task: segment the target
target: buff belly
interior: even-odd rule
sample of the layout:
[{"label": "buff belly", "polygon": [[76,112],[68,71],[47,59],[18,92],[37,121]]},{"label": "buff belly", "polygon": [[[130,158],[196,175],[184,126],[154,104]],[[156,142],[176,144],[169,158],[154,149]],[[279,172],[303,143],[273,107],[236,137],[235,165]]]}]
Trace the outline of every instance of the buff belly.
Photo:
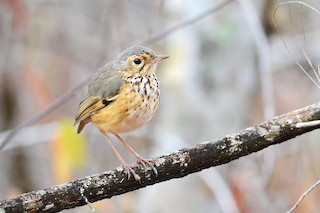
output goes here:
[{"label": "buff belly", "polygon": [[106,107],[100,110],[91,116],[91,122],[101,130],[112,133],[122,133],[134,130],[141,127],[145,124],[150,121],[154,114],[158,106],[160,97],[158,90],[151,90],[147,97],[144,93],[144,91],[136,90],[131,86],[125,86],[121,91],[117,99]]}]

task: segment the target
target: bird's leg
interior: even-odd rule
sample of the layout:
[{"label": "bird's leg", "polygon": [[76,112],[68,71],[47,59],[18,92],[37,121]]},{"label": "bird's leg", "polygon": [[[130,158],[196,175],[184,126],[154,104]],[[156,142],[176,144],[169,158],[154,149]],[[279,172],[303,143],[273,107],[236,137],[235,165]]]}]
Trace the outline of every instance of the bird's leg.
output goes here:
[{"label": "bird's leg", "polygon": [[126,164],[126,163],[123,159],[119,153],[116,149],[109,137],[104,131],[100,130],[100,131],[106,140],[108,141],[112,148],[114,152],[120,161],[122,165],[123,169],[124,169],[128,176],[128,179],[130,179],[131,173],[136,181],[140,181],[140,176],[136,174],[134,170],[129,166],[131,165]]},{"label": "bird's leg", "polygon": [[137,162],[141,164],[142,164],[145,168],[146,164],[150,166],[156,175],[157,177],[158,173],[157,170],[154,166],[153,163],[155,162],[152,160],[148,160],[143,158],[136,152],[121,138],[119,134],[114,134],[119,140],[119,141],[123,143],[128,150],[137,158]]}]

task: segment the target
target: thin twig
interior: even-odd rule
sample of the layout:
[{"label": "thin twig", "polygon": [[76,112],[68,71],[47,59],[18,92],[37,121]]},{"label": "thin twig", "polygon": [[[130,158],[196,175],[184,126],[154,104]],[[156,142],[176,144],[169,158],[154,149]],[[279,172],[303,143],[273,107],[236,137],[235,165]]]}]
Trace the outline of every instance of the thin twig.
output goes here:
[{"label": "thin twig", "polygon": [[304,192],[298,200],[291,209],[286,212],[286,213],[290,213],[294,211],[306,196],[319,185],[320,185],[320,178],[316,183],[311,186],[308,190]]},{"label": "thin twig", "polygon": [[88,200],[88,198],[84,196],[83,192],[84,194],[84,188],[80,188],[80,193],[83,199],[84,199],[91,211],[91,212],[95,212],[95,210],[91,204]]},{"label": "thin twig", "polygon": [[[301,1],[286,1],[288,2],[283,2],[278,4],[275,8],[272,14],[273,25],[279,34],[282,41],[288,51],[290,55],[294,61],[299,67],[308,77],[319,89],[320,87],[320,82],[316,82],[308,73],[303,66],[299,63],[297,59],[290,50],[283,37],[281,32],[278,27],[275,20],[275,16],[276,12],[281,6],[289,4],[289,6],[292,4],[299,4],[304,6],[310,9],[316,13],[320,15],[320,11],[308,4]],[[315,74],[318,81],[319,78],[319,76],[318,74],[315,70],[313,65],[308,56],[308,55],[301,44],[301,43],[297,38],[295,29],[293,24],[292,23],[292,19],[290,16],[291,24],[291,25],[295,34],[295,37],[298,41],[300,49],[302,49],[302,51],[309,65]],[[291,13],[289,10],[289,14],[291,17]]]},{"label": "thin twig", "polygon": [[[303,23],[301,23],[303,31],[302,33],[303,35],[304,40],[304,44],[302,44],[298,37],[298,34],[295,26],[293,22],[291,8],[291,4],[289,4],[289,10],[290,24],[294,34],[296,40],[299,45],[300,48],[311,69],[312,69],[316,76],[318,81],[319,81],[319,76],[318,78],[317,72],[316,72],[311,60],[310,59],[309,55],[306,49],[306,40],[305,36],[304,27]],[[302,12],[302,6],[301,1],[299,4]],[[301,11],[301,15],[302,17],[302,13]],[[303,20],[303,16],[301,19]]]},{"label": "thin twig", "polygon": [[[88,79],[85,80],[56,100],[46,108],[38,113],[34,115],[29,119],[12,129],[12,130],[8,135],[2,142],[0,145],[0,152],[11,140],[21,129],[30,125],[34,124],[43,118],[51,112],[55,110],[63,104],[75,96],[79,90],[83,88],[87,83]],[[214,13],[221,9],[225,6],[234,0],[229,0],[221,3],[202,13],[195,17],[176,25],[169,29],[154,36],[139,43],[145,45],[153,43],[160,40],[173,33],[183,28],[187,27],[200,20]]]}]

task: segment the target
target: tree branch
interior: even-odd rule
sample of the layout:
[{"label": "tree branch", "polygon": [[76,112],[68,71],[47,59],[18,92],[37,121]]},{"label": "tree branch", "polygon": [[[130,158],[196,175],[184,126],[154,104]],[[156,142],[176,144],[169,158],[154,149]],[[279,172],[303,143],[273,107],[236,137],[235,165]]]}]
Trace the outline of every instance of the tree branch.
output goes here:
[{"label": "tree branch", "polygon": [[154,159],[158,173],[157,178],[150,167],[145,170],[142,166],[135,165],[134,170],[141,178],[141,182],[138,182],[133,179],[127,180],[127,176],[120,167],[115,170],[104,172],[60,185],[57,185],[47,189],[30,192],[8,200],[0,201],[0,212],[21,212],[25,211],[32,212],[56,212],[65,209],[72,208],[86,204],[86,198],[89,202],[93,202],[131,191],[171,179],[183,177],[189,174],[200,171],[207,168],[224,164],[249,154],[263,149],[271,145],[281,143],[297,136],[316,129],[320,127],[320,102],[299,110],[293,111],[252,127],[250,127],[235,134],[228,135],[223,138],[198,144]]}]

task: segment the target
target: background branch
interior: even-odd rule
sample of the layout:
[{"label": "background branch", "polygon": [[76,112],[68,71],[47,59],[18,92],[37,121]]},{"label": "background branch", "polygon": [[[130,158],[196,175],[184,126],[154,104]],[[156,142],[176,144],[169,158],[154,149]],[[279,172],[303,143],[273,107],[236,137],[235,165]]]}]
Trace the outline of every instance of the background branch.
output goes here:
[{"label": "background branch", "polygon": [[235,134],[228,135],[223,138],[198,144],[161,157],[155,158],[155,164],[159,173],[157,178],[149,168],[145,171],[139,165],[135,165],[134,169],[137,174],[141,176],[141,183],[131,179],[127,181],[126,174],[119,168],[115,170],[104,172],[81,179],[73,181],[46,189],[30,192],[11,199],[5,200],[0,202],[0,212],[19,212],[26,211],[33,212],[37,211],[42,212],[54,212],[79,206],[86,204],[84,197],[90,202],[94,202],[103,199],[122,194],[160,182],[176,178],[183,177],[187,175],[207,168],[224,164],[241,157],[263,149],[271,145],[281,143],[297,136],[316,129],[320,127],[318,120],[320,120],[320,102],[298,110],[293,111],[257,125],[250,127]]}]

